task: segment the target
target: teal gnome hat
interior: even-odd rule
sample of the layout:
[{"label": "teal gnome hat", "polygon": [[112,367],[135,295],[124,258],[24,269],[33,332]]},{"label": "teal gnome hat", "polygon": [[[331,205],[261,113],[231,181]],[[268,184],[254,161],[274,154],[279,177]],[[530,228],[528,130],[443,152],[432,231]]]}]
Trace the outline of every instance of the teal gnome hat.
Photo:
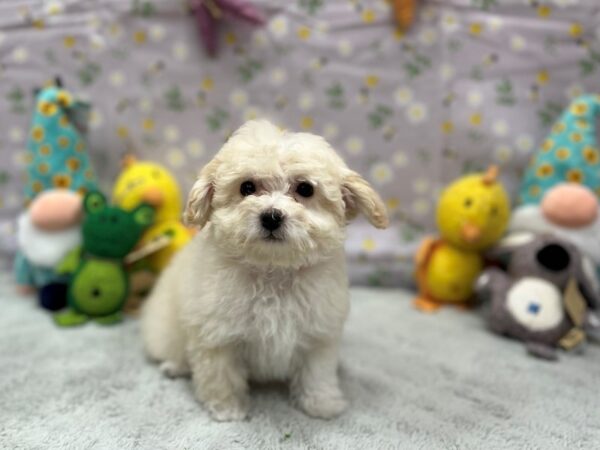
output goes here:
[{"label": "teal gnome hat", "polygon": [[519,194],[519,199],[522,204],[538,204],[548,190],[560,183],[569,182],[581,184],[600,197],[600,152],[596,137],[596,119],[600,112],[600,95],[585,95],[575,99],[564,112],[553,126],[550,134],[533,157],[530,164],[525,173]]},{"label": "teal gnome hat", "polygon": [[90,164],[85,141],[74,119],[78,111],[82,109],[84,104],[75,100],[69,92],[56,85],[42,89],[38,94],[30,132],[28,140],[27,169],[27,178],[24,193],[27,204],[39,193],[46,190],[56,188],[64,188],[83,193],[96,189],[96,176]]}]

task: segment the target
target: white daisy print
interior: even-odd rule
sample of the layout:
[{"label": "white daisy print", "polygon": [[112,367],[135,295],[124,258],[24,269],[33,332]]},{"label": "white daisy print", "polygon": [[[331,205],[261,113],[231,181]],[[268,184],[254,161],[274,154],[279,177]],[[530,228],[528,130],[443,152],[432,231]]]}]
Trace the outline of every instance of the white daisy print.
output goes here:
[{"label": "white daisy print", "polygon": [[182,42],[178,41],[179,42],[174,43],[172,49],[172,54],[175,59],[179,61],[183,61],[187,60],[189,54],[189,50],[186,44]]},{"label": "white daisy print", "polygon": [[161,25],[154,25],[150,27],[149,32],[150,38],[155,42],[162,42],[166,34],[165,28]]},{"label": "white daisy print", "polygon": [[288,25],[288,21],[286,17],[283,16],[279,16],[274,18],[268,23],[267,27],[271,34],[276,37],[281,38],[287,35],[289,26]]},{"label": "white daisy print", "polygon": [[496,147],[494,152],[494,156],[497,161],[501,163],[505,163],[509,161],[511,158],[513,153],[513,149],[509,146],[505,144],[501,144]]},{"label": "white daisy print", "polygon": [[353,51],[353,49],[352,45],[350,41],[346,39],[344,39],[339,41],[337,46],[338,52],[341,56],[346,57],[351,55]]},{"label": "white daisy print", "polygon": [[503,27],[504,23],[502,18],[498,16],[494,15],[490,15],[488,19],[486,21],[487,27],[490,31],[495,32],[496,32],[500,31]]},{"label": "white daisy print", "polygon": [[441,26],[443,31],[447,33],[453,33],[458,30],[460,26],[458,18],[454,13],[450,12],[445,12],[441,17]]},{"label": "white daisy print", "polygon": [[513,35],[510,39],[510,44],[511,48],[515,51],[519,51],[523,50],[526,46],[526,40],[520,35]]},{"label": "white daisy print", "polygon": [[266,46],[268,41],[266,33],[262,30],[258,30],[253,33],[252,37],[253,45],[258,48],[262,48]]},{"label": "white daisy print", "polygon": [[453,78],[455,74],[455,69],[452,65],[444,63],[440,68],[440,76],[443,81],[447,81]]},{"label": "white daisy print", "polygon": [[418,194],[423,194],[427,192],[430,187],[430,184],[428,179],[424,178],[417,178],[413,183],[413,190]]},{"label": "white daisy print", "polygon": [[380,185],[384,184],[388,182],[393,178],[393,174],[390,166],[386,163],[381,162],[375,164],[371,167],[370,174],[374,182]]},{"label": "white daisy print", "polygon": [[402,87],[397,88],[394,93],[394,97],[397,104],[401,106],[406,106],[411,102],[413,98],[413,94],[411,89],[405,86],[400,86]]},{"label": "white daisy print", "polygon": [[415,214],[419,216],[423,216],[430,212],[431,207],[431,203],[426,199],[416,199],[412,204],[412,210]]},{"label": "white daisy print", "polygon": [[326,139],[334,139],[339,133],[339,129],[337,125],[333,123],[328,123],[330,124],[326,124],[323,130],[323,134]]},{"label": "white daisy print", "polygon": [[147,98],[143,98],[139,100],[138,106],[141,112],[148,114],[153,111],[153,102],[151,99]]},{"label": "white daisy print", "polygon": [[273,85],[280,85],[284,83],[287,79],[287,74],[285,70],[281,68],[276,68],[271,71],[270,76],[270,80]]},{"label": "white daisy print", "polygon": [[179,168],[183,166],[185,162],[185,154],[178,148],[171,148],[167,154],[167,161],[171,166],[175,168]]},{"label": "white daisy print", "polygon": [[415,102],[409,106],[407,110],[406,115],[409,121],[413,124],[418,124],[424,121],[427,117],[427,109],[425,105],[419,102]]},{"label": "white daisy print", "polygon": [[180,132],[178,128],[173,125],[169,125],[164,128],[163,133],[164,137],[167,142],[173,143],[178,141],[180,136]]},{"label": "white daisy print", "polygon": [[89,125],[91,129],[97,129],[101,127],[104,123],[104,117],[102,113],[97,109],[93,109],[90,111],[89,118]]},{"label": "white daisy print", "polygon": [[261,115],[261,111],[257,108],[253,106],[250,106],[245,109],[243,114],[244,120],[253,120],[259,118]]},{"label": "white daisy print", "polygon": [[493,123],[492,128],[493,134],[499,137],[505,136],[509,131],[509,127],[506,121],[502,120],[497,120]]},{"label": "white daisy print", "polygon": [[409,161],[408,156],[406,152],[402,150],[399,150],[394,153],[392,160],[392,161],[396,167],[402,168],[407,166]]},{"label": "white daisy print", "polygon": [[524,152],[527,152],[533,149],[534,143],[533,139],[531,136],[523,134],[523,135],[518,136],[516,140],[516,147],[520,150]]},{"label": "white daisy print", "polygon": [[205,148],[203,142],[197,139],[192,139],[187,141],[186,146],[187,151],[191,156],[196,157],[202,156],[205,152]]},{"label": "white daisy print", "polygon": [[9,133],[10,140],[14,143],[18,143],[23,142],[24,138],[24,134],[22,130],[22,129],[16,127],[12,127]]},{"label": "white daisy print", "polygon": [[566,95],[569,99],[573,99],[582,95],[584,91],[582,85],[578,83],[575,83],[568,86],[565,92]]},{"label": "white daisy print", "polygon": [[27,48],[19,46],[19,47],[14,48],[13,52],[12,53],[12,60],[17,63],[22,63],[26,62],[29,58],[29,52]]},{"label": "white daisy print", "polygon": [[361,138],[357,137],[352,137],[348,138],[345,144],[346,150],[351,154],[355,155],[361,153],[363,149],[364,145],[363,141]]},{"label": "white daisy print", "polygon": [[247,105],[248,101],[248,97],[246,92],[244,90],[240,89],[234,89],[231,93],[229,99],[230,97],[230,101],[231,105],[238,109],[243,107]]},{"label": "white daisy print", "polygon": [[467,96],[467,100],[468,104],[472,107],[478,107],[482,104],[483,100],[483,96],[481,92],[476,90],[472,90],[468,92]]},{"label": "white daisy print", "polygon": [[313,108],[315,102],[313,94],[309,92],[304,92],[299,96],[298,103],[299,108],[303,111],[307,111]]},{"label": "white daisy print", "polygon": [[125,75],[120,71],[113,71],[109,76],[109,81],[112,86],[117,87],[122,87],[125,82]]},{"label": "white daisy print", "polygon": [[425,46],[430,46],[436,43],[438,35],[437,31],[433,28],[426,28],[420,32],[418,38],[420,43],[424,45]]}]

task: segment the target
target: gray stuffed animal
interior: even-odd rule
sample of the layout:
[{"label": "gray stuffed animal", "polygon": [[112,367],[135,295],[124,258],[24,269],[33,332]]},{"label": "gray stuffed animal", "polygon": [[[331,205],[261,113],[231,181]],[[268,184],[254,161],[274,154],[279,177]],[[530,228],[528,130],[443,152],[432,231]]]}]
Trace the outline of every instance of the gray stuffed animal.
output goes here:
[{"label": "gray stuffed animal", "polygon": [[600,292],[593,264],[570,242],[550,234],[516,233],[505,238],[492,252],[497,256],[508,256],[507,272],[494,268],[485,270],[477,281],[476,290],[481,298],[490,300],[488,315],[489,326],[494,332],[524,341],[530,354],[546,359],[557,359],[557,348],[571,349],[582,348],[587,333],[598,333],[598,320],[594,311],[600,308]]}]

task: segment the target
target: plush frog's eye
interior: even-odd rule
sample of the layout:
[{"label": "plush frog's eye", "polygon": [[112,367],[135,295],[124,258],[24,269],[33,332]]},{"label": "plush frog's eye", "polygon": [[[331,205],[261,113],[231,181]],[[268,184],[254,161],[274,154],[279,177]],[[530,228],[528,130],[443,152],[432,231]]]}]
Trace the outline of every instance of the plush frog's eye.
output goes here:
[{"label": "plush frog's eye", "polygon": [[155,213],[154,208],[146,204],[143,204],[136,208],[133,213],[135,222],[139,225],[144,226],[149,226],[154,220]]},{"label": "plush frog's eye", "polygon": [[106,206],[106,199],[104,195],[98,191],[92,191],[85,195],[84,202],[84,208],[87,214],[96,214],[102,211]]},{"label": "plush frog's eye", "polygon": [[466,199],[465,197],[463,204],[465,208],[470,208],[473,204],[473,199],[469,197],[467,197]]}]

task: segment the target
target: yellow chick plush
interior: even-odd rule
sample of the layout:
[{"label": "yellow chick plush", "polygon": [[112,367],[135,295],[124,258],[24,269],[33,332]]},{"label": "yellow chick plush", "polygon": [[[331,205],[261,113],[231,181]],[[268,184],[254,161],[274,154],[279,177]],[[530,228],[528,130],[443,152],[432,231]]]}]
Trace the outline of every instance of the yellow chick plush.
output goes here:
[{"label": "yellow chick plush", "polygon": [[116,182],[113,191],[113,200],[114,204],[127,210],[133,209],[143,202],[152,205],[155,209],[156,213],[154,225],[145,232],[138,246],[143,247],[159,238],[164,236],[168,237],[168,242],[158,250],[148,255],[144,260],[153,272],[160,272],[168,263],[173,255],[191,239],[191,231],[181,223],[182,205],[182,200],[179,187],[171,173],[161,166],[155,163],[144,161],[137,161],[133,156],[127,156],[123,162],[123,169]]},{"label": "yellow chick plush", "polygon": [[484,173],[473,174],[462,177],[447,187],[441,194],[437,207],[437,221],[440,237],[426,239],[419,249],[416,256],[416,276],[419,293],[414,305],[421,310],[430,311],[436,310],[442,303],[465,305],[473,296],[473,284],[484,266],[481,252],[496,243],[505,232],[510,216],[510,200],[503,186],[497,181],[498,169],[494,165]]}]

